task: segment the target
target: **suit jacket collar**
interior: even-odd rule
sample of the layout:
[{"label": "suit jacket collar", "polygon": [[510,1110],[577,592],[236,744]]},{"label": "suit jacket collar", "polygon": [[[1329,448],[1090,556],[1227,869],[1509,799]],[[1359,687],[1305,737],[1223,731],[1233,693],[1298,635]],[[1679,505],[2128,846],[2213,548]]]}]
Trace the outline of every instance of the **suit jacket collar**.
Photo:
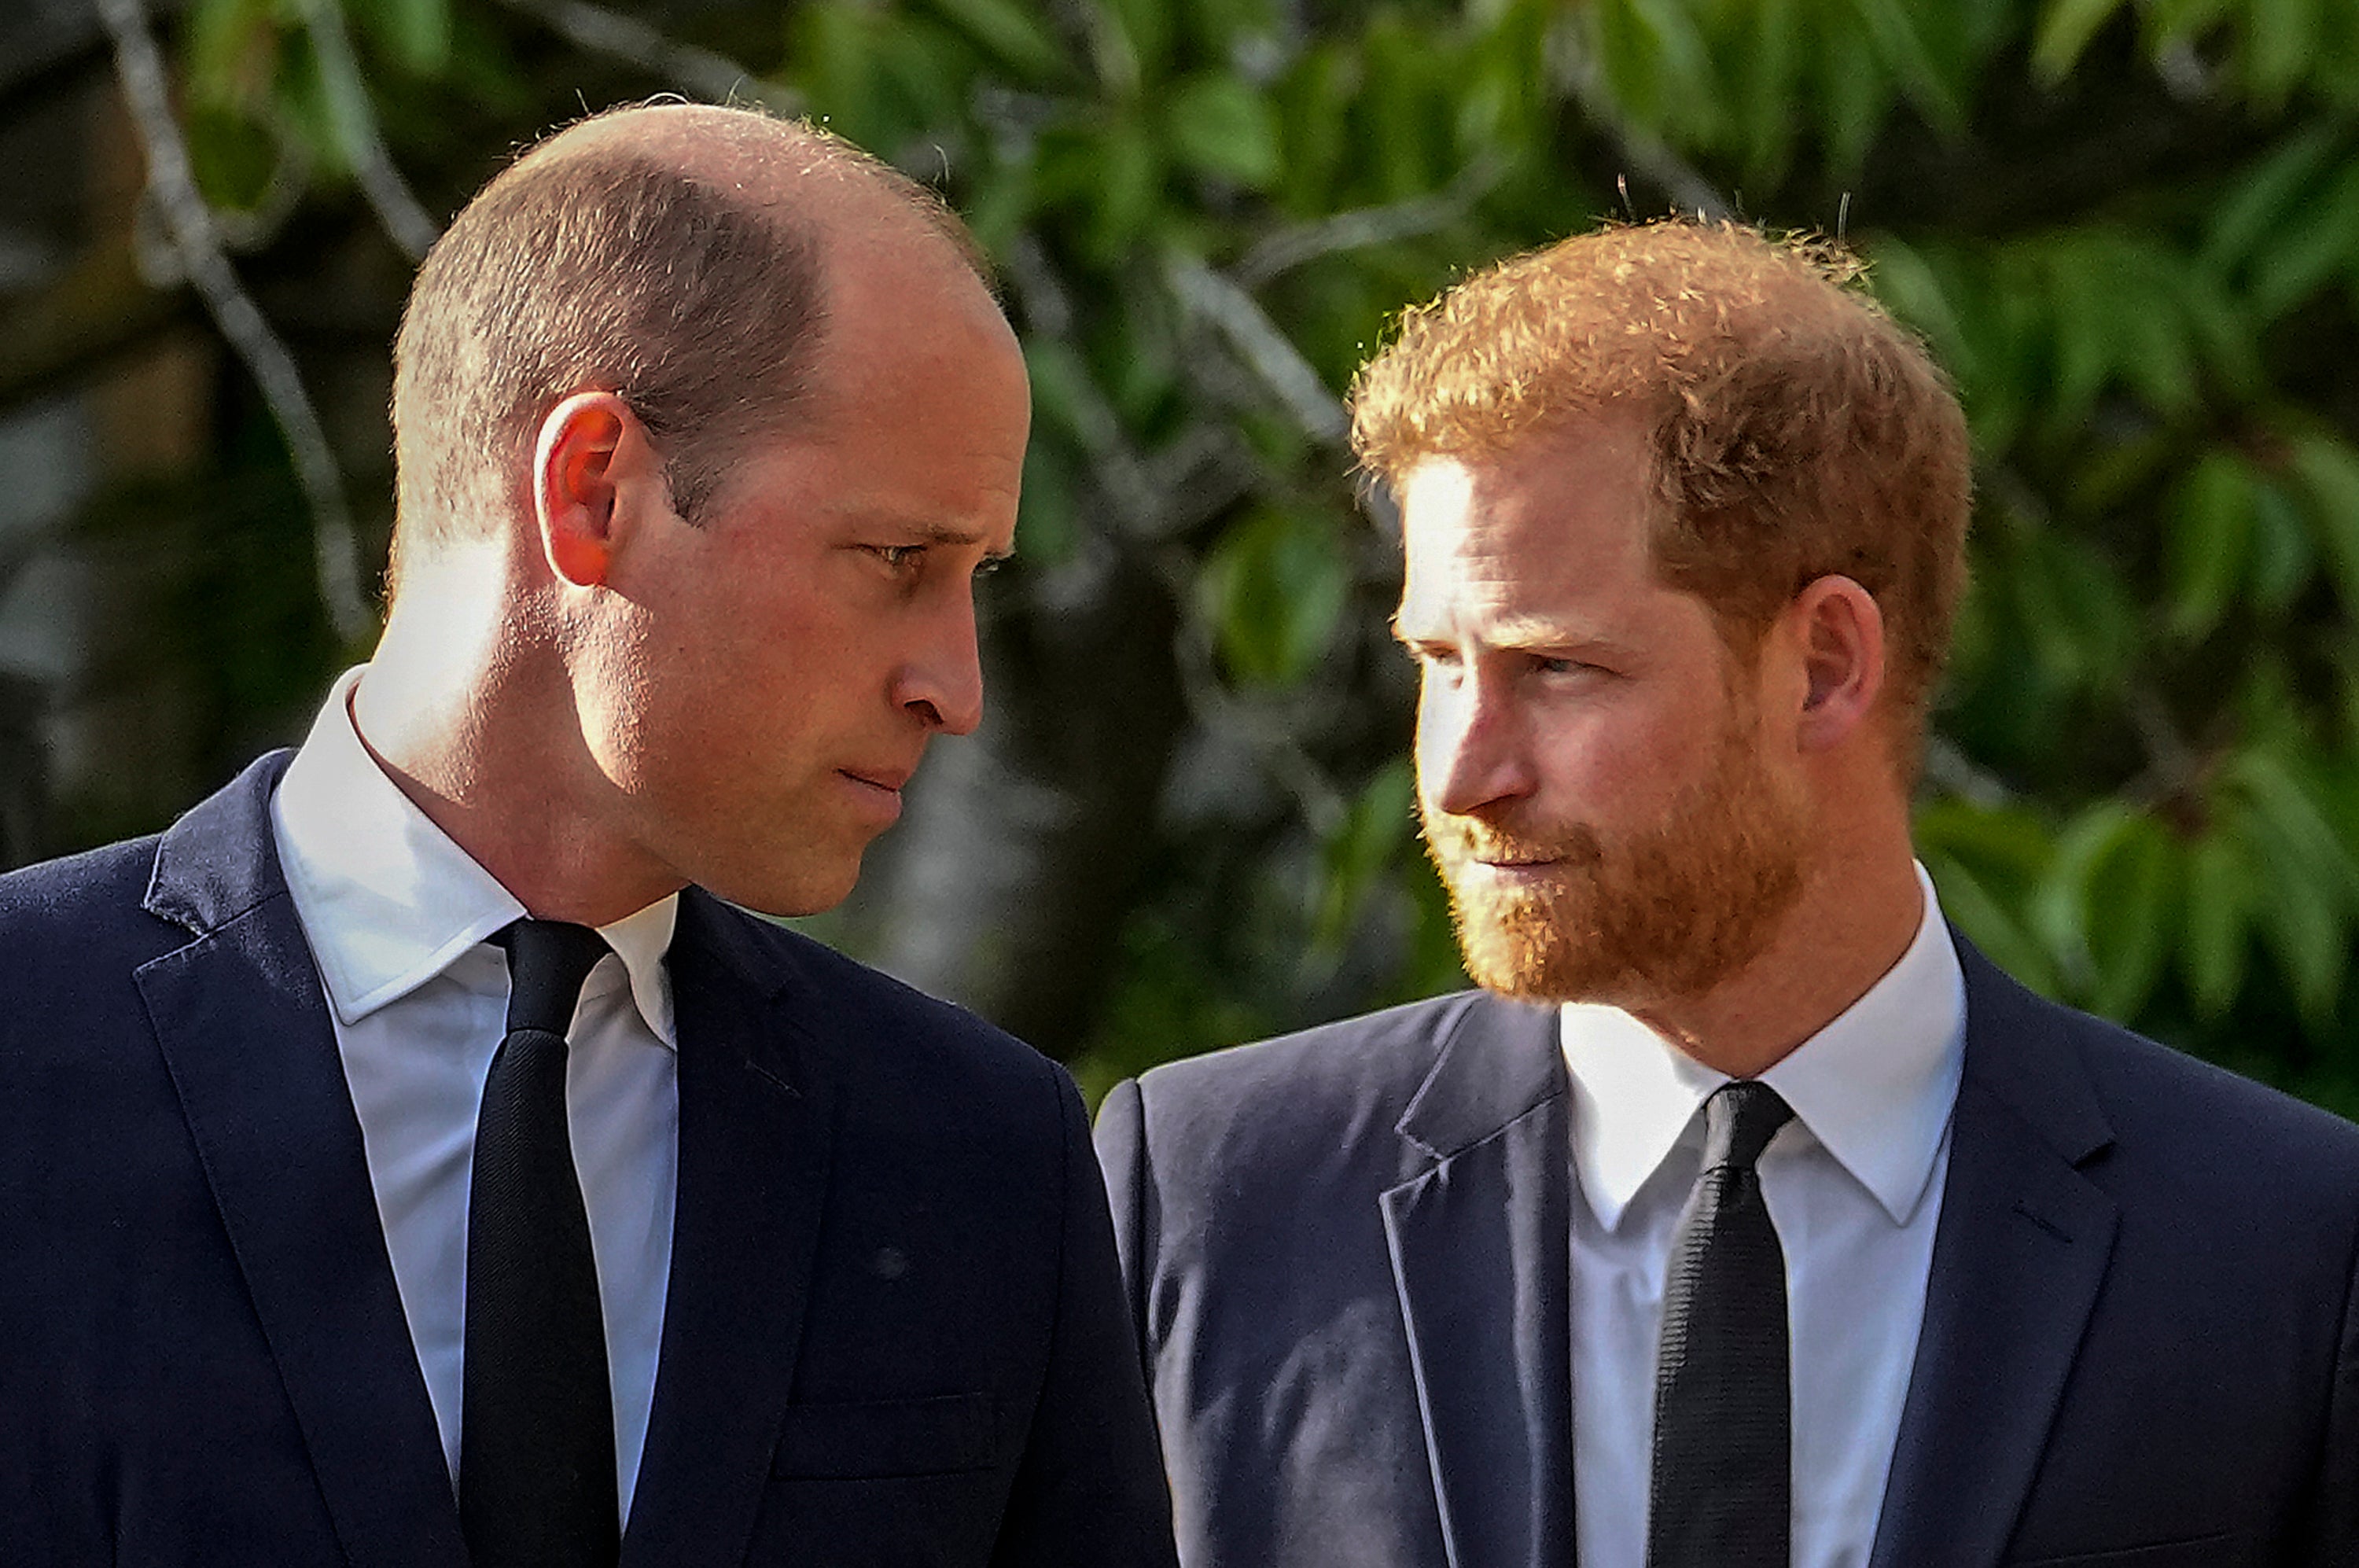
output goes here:
[{"label": "suit jacket collar", "polygon": [[[145,907],[191,932],[190,942],[140,968],[136,976],[348,1561],[356,1568],[465,1568],[455,1499],[381,1233],[365,1156],[320,983],[276,856],[267,804],[289,754],[265,757],[161,837]],[[658,1380],[624,1554],[625,1565],[738,1560],[750,1535],[786,1401],[826,1191],[833,1101],[812,1057],[832,1043],[804,1020],[826,1018],[825,997],[756,921],[693,888],[683,895],[670,957],[679,1038],[679,1187]]]},{"label": "suit jacket collar", "polygon": [[286,885],[272,842],[267,801],[294,754],[282,749],[258,758],[221,790],[192,808],[161,835],[145,903],[148,911],[204,936],[254,910],[266,900],[285,898]]},{"label": "suit jacket collar", "polygon": [[734,1562],[743,1557],[768,1478],[777,1433],[790,1396],[803,1313],[816,1261],[836,1123],[832,1075],[821,1070],[828,1011],[775,935],[707,894],[692,888],[683,895],[671,960],[680,1042],[679,1192],[661,1352],[638,1488],[624,1541],[623,1568],[650,1568],[684,1562]]},{"label": "suit jacket collar", "polygon": [[1573,1558],[1569,1312],[1571,1187],[1567,1077],[1557,1046],[1553,1012],[1475,994],[1444,1012],[1437,1026],[1443,1039],[1436,1062],[1397,1126],[1424,1168],[1380,1197],[1448,1557],[1452,1568],[1571,1568]]},{"label": "suit jacket collar", "polygon": [[466,1558],[449,1476],[383,1239],[363,1145],[316,971],[277,866],[267,817],[268,796],[288,758],[284,752],[260,760],[161,836],[145,907],[190,931],[191,940],[134,972],[227,1235],[294,1412],[346,1560],[357,1568],[462,1568]]},{"label": "suit jacket collar", "polygon": [[1492,1136],[1534,1108],[1567,1092],[1567,1077],[1556,1047],[1556,1016],[1552,1008],[1508,1001],[1475,991],[1455,1000],[1437,1025],[1441,1042],[1434,1063],[1397,1122],[1397,1132],[1428,1154],[1443,1160]]},{"label": "suit jacket collar", "polygon": [[1892,1462],[1871,1568],[1988,1568],[1998,1563],[2024,1505],[2109,1261],[2118,1217],[2114,1200],[2083,1172],[2113,1142],[2113,1134],[2060,1008],[2029,994],[1959,938],[1968,997],[1965,1064],[1916,1363]]}]

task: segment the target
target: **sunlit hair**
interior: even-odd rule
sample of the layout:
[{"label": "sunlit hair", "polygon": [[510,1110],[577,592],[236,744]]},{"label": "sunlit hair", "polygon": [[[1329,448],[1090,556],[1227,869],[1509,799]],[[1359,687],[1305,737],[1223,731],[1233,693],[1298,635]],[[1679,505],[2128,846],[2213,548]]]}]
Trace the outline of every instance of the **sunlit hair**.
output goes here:
[{"label": "sunlit hair", "polygon": [[1421,458],[1494,456],[1553,421],[1618,406],[1644,409],[1654,421],[1655,558],[1663,581],[1711,605],[1732,648],[1749,657],[1769,625],[1802,586],[1829,572],[1851,576],[1875,595],[1885,620],[1897,762],[1912,773],[1963,580],[1971,475],[1967,430],[1950,382],[1914,335],[1890,320],[1859,287],[1863,267],[1845,251],[1817,241],[1776,238],[1746,225],[1669,221],[1609,227],[1496,264],[1406,315],[1396,340],[1362,371],[1353,392],[1353,446],[1364,467],[1395,488]]},{"label": "sunlit hair", "polygon": [[[662,456],[675,509],[693,522],[747,438],[793,419],[808,399],[827,321],[825,251],[815,225],[766,182],[723,188],[638,147],[615,120],[625,108],[578,123],[524,154],[477,194],[432,248],[416,278],[396,343],[393,403],[398,497],[393,583],[404,550],[443,538],[482,533],[508,523],[524,501],[531,445],[541,418],[565,397],[588,389],[618,393],[645,424]],[[700,139],[791,171],[828,167],[872,180],[944,240],[980,278],[987,266],[963,225],[933,191],[821,127],[740,108],[681,105]]]}]

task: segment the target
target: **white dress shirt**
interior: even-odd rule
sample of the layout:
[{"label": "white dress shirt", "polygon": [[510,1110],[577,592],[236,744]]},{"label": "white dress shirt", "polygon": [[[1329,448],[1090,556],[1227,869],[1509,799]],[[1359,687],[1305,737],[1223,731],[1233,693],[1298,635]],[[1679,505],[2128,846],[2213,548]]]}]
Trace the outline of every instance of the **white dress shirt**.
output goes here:
[{"label": "white dress shirt", "polygon": [[[1916,937],[1899,962],[1852,1007],[1762,1075],[1796,1113],[1767,1146],[1757,1170],[1785,1257],[1791,1348],[1793,1568],[1864,1568],[1869,1557],[1919,1336],[1962,1059],[1964,1001],[1962,972],[1930,883],[1919,866],[1925,908]],[[1726,1077],[1694,1062],[1628,1014],[1609,1007],[1566,1006],[1560,1029],[1573,1092],[1573,1163],[1582,1200],[1572,1204],[1574,1475],[1579,1562],[1585,1568],[1643,1568],[1646,1550],[1657,1349],[1666,1269],[1678,1217],[1701,1171],[1703,1102]]]},{"label": "white dress shirt", "polygon": [[[466,1226],[476,1116],[491,1058],[504,1034],[508,986],[506,955],[484,940],[527,912],[516,898],[412,804],[362,746],[349,713],[359,670],[340,679],[272,800],[273,830],[297,914],[321,975],[398,1291],[455,1484],[462,1418]],[[567,1105],[602,1297],[616,1432],[618,1500],[627,1517],[651,1403],[667,1289],[676,1194],[678,1109],[671,996],[664,962],[678,910],[675,894],[600,931],[612,949],[588,976],[570,1035]]]}]

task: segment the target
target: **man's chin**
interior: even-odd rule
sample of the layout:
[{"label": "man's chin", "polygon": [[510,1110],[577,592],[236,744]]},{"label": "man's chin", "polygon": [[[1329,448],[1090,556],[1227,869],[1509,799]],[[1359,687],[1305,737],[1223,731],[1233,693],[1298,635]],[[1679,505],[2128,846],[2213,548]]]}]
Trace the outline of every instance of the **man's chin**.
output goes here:
[{"label": "man's chin", "polygon": [[1492,927],[1471,931],[1462,924],[1459,934],[1462,960],[1469,976],[1482,988],[1509,999],[1540,1004],[1596,1003],[1629,1007],[1647,994],[1642,978],[1624,966],[1604,964],[1558,938],[1537,940]]},{"label": "man's chin", "polygon": [[772,919],[793,919],[826,913],[842,904],[856,886],[864,851],[856,850],[823,865],[809,862],[789,867],[719,867],[710,877],[698,877],[698,885],[731,903]]}]

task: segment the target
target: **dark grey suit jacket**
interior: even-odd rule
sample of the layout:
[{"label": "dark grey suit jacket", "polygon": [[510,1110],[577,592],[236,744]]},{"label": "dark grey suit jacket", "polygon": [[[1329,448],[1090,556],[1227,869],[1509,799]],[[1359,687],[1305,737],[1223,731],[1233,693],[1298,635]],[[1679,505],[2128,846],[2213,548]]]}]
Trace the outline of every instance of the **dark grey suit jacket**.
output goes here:
[{"label": "dark grey suit jacket", "polygon": [[[1096,1134],[1174,1486],[1182,1562],[1196,1568],[1572,1568],[1569,1091],[1550,1012],[1467,993],[1164,1067],[1113,1092]],[[2037,1563],[2099,1568],[2316,1568],[2359,1563],[2359,1127],[2027,992],[1962,944],[1968,1013],[1965,1062],[1921,1334],[1875,1550],[1873,1568],[1984,1568]]]},{"label": "dark grey suit jacket", "polygon": [[[453,1490],[379,1225],[364,1149],[320,983],[277,861],[266,810],[283,757],[264,761],[161,836],[0,877],[0,1563],[179,1568],[466,1568]],[[691,889],[669,953],[679,1035],[678,1214],[653,1405],[623,1568],[788,1564],[849,1568],[1130,1568],[1170,1563],[1168,1506],[1080,1097],[1054,1064],[969,1016]]]}]

